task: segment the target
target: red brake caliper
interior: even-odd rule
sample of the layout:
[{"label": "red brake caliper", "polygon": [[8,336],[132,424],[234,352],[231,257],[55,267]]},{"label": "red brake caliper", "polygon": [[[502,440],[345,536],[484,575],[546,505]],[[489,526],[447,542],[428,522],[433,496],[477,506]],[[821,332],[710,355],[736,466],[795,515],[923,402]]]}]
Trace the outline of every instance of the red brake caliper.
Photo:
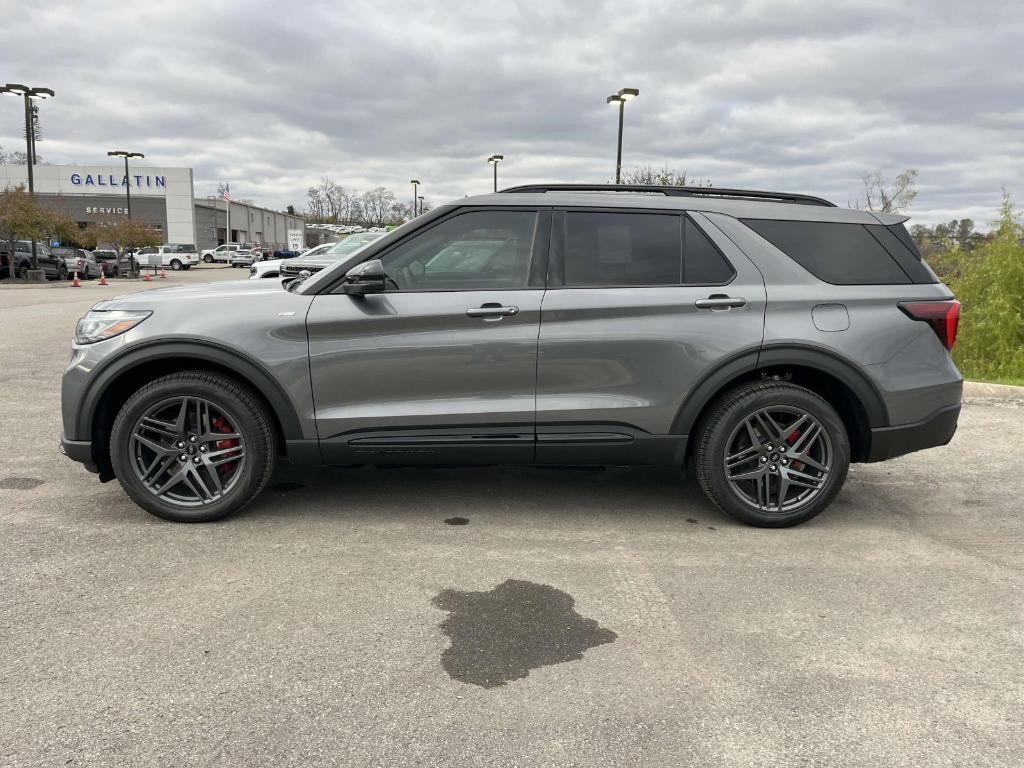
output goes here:
[{"label": "red brake caliper", "polygon": [[[798,439],[801,433],[801,429],[795,429],[786,439],[787,443],[792,446]],[[792,467],[798,471],[803,471],[806,465],[801,462],[794,460]]]},{"label": "red brake caliper", "polygon": [[[215,430],[226,433],[234,431],[223,417],[217,417],[212,420],[212,425]],[[236,439],[229,439],[219,440],[215,442],[215,450],[221,450],[236,447],[240,442]],[[235,467],[235,461],[229,461],[219,465],[218,470],[221,475],[229,474]]]}]

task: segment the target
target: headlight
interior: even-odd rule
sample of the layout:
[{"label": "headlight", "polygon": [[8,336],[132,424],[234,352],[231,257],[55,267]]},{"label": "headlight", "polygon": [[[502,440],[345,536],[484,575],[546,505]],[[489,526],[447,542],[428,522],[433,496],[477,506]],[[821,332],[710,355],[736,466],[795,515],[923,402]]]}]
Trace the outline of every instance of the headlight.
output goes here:
[{"label": "headlight", "polygon": [[79,344],[91,344],[111,338],[128,331],[136,326],[153,313],[149,311],[131,311],[123,310],[93,311],[89,312],[77,322],[74,341]]}]

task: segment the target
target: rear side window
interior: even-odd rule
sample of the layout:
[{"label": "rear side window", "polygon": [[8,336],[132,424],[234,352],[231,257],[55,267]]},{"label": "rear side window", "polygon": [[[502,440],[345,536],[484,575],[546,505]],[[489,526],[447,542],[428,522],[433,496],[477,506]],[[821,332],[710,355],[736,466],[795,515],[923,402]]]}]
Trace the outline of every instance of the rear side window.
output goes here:
[{"label": "rear side window", "polygon": [[729,281],[733,274],[732,268],[705,234],[687,217],[675,214],[619,213],[571,211],[567,213],[564,285],[571,287],[624,287],[720,284]]},{"label": "rear side window", "polygon": [[897,262],[864,225],[848,223],[743,219],[744,223],[822,281],[840,285],[863,285],[904,284],[912,282]]},{"label": "rear side window", "polygon": [[681,280],[682,233],[679,216],[675,215],[570,211],[567,215],[566,248],[564,274],[566,285],[580,287],[609,287],[677,285]]}]

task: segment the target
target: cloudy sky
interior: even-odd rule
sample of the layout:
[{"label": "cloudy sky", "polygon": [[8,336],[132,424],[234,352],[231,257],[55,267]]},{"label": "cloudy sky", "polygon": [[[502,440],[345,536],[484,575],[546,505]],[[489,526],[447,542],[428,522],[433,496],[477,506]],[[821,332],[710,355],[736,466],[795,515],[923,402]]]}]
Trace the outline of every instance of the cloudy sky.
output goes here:
[{"label": "cloudy sky", "polygon": [[[907,167],[919,168],[919,195],[910,212],[922,224],[969,215],[982,225],[992,220],[1003,186],[1024,203],[1024,18],[1019,1],[765,0],[746,2],[645,2],[448,0],[305,2],[232,2],[180,0],[113,2],[0,0],[5,22],[2,75],[6,80],[54,88],[56,99],[42,103],[43,141],[37,150],[48,162],[100,163],[108,149],[142,150],[153,165],[192,166],[198,195],[211,194],[219,180],[230,180],[233,194],[270,207],[304,206],[305,190],[325,175],[358,191],[382,184],[410,196],[409,178],[419,178],[432,204],[490,189],[489,154],[504,153],[500,184],[546,181],[605,182],[613,178],[617,113],[604,99],[624,85],[641,91],[627,107],[623,165],[666,165],[724,186],[765,188],[821,194],[843,205],[857,198],[865,170],[894,176]],[[0,97],[0,146],[22,148],[22,111],[14,97]]]}]

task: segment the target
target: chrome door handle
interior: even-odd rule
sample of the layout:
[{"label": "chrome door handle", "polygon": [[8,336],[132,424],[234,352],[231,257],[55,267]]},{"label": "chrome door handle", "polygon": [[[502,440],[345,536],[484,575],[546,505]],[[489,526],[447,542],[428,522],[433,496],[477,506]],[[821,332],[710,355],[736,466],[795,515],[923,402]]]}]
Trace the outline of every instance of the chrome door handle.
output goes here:
[{"label": "chrome door handle", "polygon": [[699,299],[694,302],[695,306],[700,309],[723,310],[727,310],[731,308],[737,308],[745,306],[746,302],[745,298],[735,297],[731,297],[724,295],[716,294],[704,299]]},{"label": "chrome door handle", "polygon": [[468,317],[497,318],[507,316],[512,316],[517,315],[520,311],[518,307],[514,306],[486,305],[477,308],[472,308],[465,310]]}]

